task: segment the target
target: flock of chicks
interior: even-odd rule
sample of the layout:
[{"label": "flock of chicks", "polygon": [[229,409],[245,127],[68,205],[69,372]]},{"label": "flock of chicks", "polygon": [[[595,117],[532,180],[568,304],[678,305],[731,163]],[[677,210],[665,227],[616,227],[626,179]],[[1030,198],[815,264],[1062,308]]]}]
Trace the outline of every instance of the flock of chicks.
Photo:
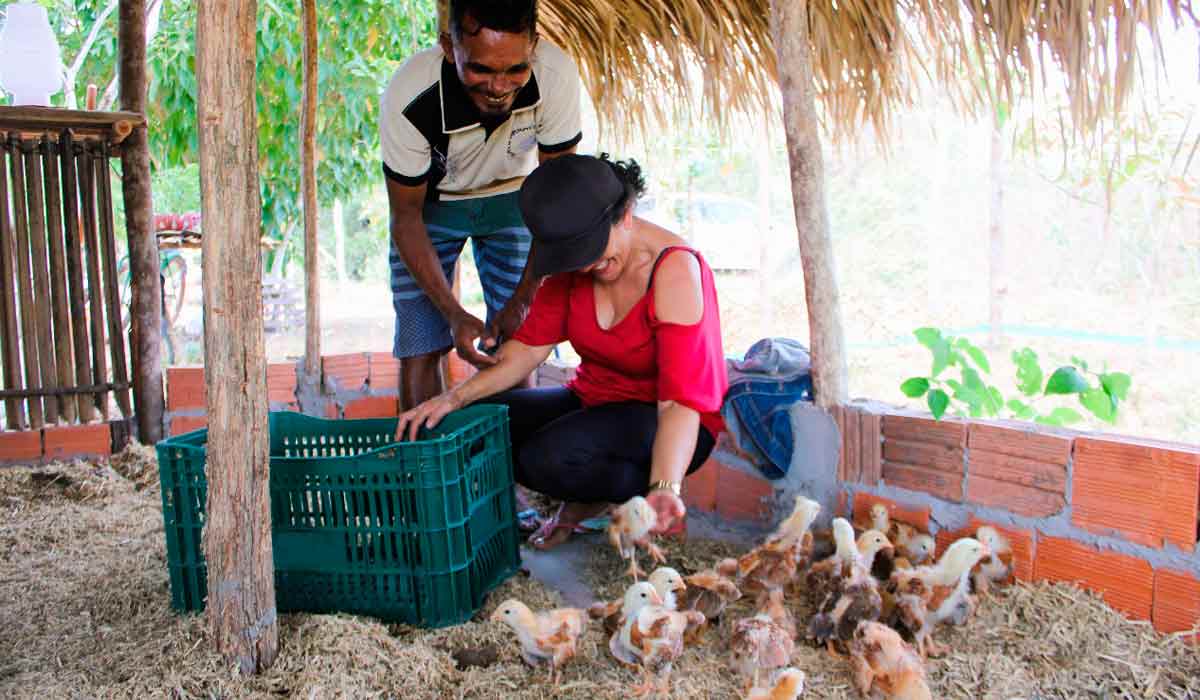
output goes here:
[{"label": "flock of chicks", "polygon": [[[588,627],[589,618],[600,620],[610,638],[609,649],[618,662],[642,671],[642,683],[634,689],[637,695],[668,691],[671,667],[686,645],[702,643],[708,624],[719,619],[728,604],[748,594],[755,597],[757,614],[731,622],[724,631],[735,668],[744,678],[745,697],[754,700],[795,700],[803,691],[805,673],[789,666],[799,634],[851,665],[854,684],[863,696],[913,700],[932,697],[925,676],[924,658],[945,652],[931,637],[939,624],[961,625],[974,614],[979,596],[1010,575],[1012,558],[1009,544],[993,527],[979,527],[975,537],[956,540],[935,563],[935,540],[905,523],[892,521],[886,506],[876,504],[858,531],[847,519],[834,518],[831,531],[813,532],[820,505],[799,495],[793,511],[761,545],[737,559],[722,559],[712,568],[684,577],[672,568],[659,566],[642,582],[636,548],[643,548],[658,565],[665,559],[649,537],[657,516],[640,496],[615,509],[608,533],[611,542],[630,563],[627,573],[634,579],[621,600],[593,605],[590,609],[562,608],[535,613],[517,599],[503,602],[490,618],[508,624],[520,641],[522,658],[531,666],[546,665],[556,686],[562,666],[575,655],[576,642]],[[803,629],[798,627],[786,601],[803,596],[814,613]]]}]

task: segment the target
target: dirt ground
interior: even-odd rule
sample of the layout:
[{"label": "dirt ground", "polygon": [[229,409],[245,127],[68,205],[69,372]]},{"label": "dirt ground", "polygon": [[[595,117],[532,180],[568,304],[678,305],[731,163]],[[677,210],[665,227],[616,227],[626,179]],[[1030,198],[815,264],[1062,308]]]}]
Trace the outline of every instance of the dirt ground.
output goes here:
[{"label": "dirt ground", "polygon": [[[170,611],[160,499],[152,450],[138,449],[114,459],[112,465],[78,463],[0,470],[0,698],[497,698],[624,698],[637,678],[611,660],[603,634],[594,627],[583,637],[580,653],[555,692],[541,672],[532,672],[521,664],[512,635],[498,623],[480,622],[504,597],[516,596],[536,608],[554,605],[557,596],[527,576],[517,575],[493,594],[474,622],[434,632],[342,615],[287,614],[280,617],[280,655],[274,666],[260,677],[243,678],[209,649],[203,617]],[[1182,639],[1157,635],[1147,624],[1128,622],[1094,597],[1070,586],[1015,586],[967,626],[940,637],[951,645],[951,654],[928,665],[936,698],[1200,698],[1200,652]],[[672,675],[674,697],[735,698],[738,686],[719,635],[687,650]],[[854,698],[846,665],[802,644],[794,663],[808,674],[807,698]],[[734,551],[730,545],[696,541],[669,547],[670,563],[686,574]],[[623,585],[614,553],[597,547],[585,574],[601,597],[615,596]],[[489,645],[500,651],[497,664],[459,671],[452,653]]]}]

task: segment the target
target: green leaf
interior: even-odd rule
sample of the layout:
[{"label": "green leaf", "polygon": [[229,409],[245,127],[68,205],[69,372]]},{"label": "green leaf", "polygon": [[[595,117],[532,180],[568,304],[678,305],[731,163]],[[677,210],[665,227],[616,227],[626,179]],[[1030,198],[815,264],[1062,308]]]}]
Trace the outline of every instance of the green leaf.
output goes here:
[{"label": "green leaf", "polygon": [[1089,385],[1086,379],[1072,366],[1064,366],[1056,369],[1048,381],[1044,392],[1046,395],[1079,393],[1088,389]]},{"label": "green leaf", "polygon": [[986,373],[990,373],[990,363],[982,350],[974,346],[967,346],[966,351],[978,367],[982,369]]},{"label": "green leaf", "polygon": [[933,353],[933,359],[931,373],[931,377],[936,377],[951,363],[951,348],[949,343],[940,338],[931,349]]},{"label": "green leaf", "polygon": [[928,391],[930,384],[928,379],[924,377],[912,377],[901,384],[900,389],[908,398],[917,398],[922,396]]},{"label": "green leaf", "polygon": [[928,393],[927,402],[931,412],[936,419],[940,419],[944,414],[949,404],[949,398],[943,390],[939,389],[934,389]]},{"label": "green leaf", "polygon": [[1011,358],[1017,368],[1017,377],[1018,389],[1026,396],[1033,396],[1040,392],[1044,375],[1035,352],[1028,348],[1023,348],[1022,350],[1013,352]]},{"label": "green leaf", "polygon": [[926,347],[932,350],[937,342],[942,340],[942,334],[938,329],[930,327],[923,327],[915,330],[914,335],[919,342]]},{"label": "green leaf", "polygon": [[999,389],[990,385],[987,389],[989,400],[987,410],[989,416],[993,416],[998,415],[1004,405],[1004,399]]},{"label": "green leaf", "polygon": [[1117,409],[1116,404],[1116,399],[1100,388],[1090,388],[1079,394],[1079,401],[1085,408],[1098,418],[1111,424],[1115,423]]},{"label": "green leaf", "polygon": [[1127,373],[1114,372],[1112,373],[1105,373],[1100,375],[1100,381],[1105,391],[1116,399],[1121,400],[1126,400],[1131,384],[1131,378]]},{"label": "green leaf", "polygon": [[1006,406],[1013,414],[1017,419],[1026,420],[1033,418],[1036,413],[1032,407],[1017,399],[1012,399],[1007,402]]},{"label": "green leaf", "polygon": [[[1075,423],[1080,421],[1084,418],[1076,411],[1067,407],[1057,407],[1047,416],[1040,417],[1050,419],[1050,424],[1057,425],[1065,425]],[[1038,422],[1044,422],[1040,418]]]}]

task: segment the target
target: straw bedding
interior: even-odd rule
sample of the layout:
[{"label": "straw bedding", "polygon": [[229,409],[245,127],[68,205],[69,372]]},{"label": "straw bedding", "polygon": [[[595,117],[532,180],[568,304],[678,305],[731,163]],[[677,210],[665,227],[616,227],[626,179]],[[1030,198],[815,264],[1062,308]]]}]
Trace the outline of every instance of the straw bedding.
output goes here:
[{"label": "straw bedding", "polygon": [[[556,694],[544,676],[521,665],[512,634],[501,625],[478,620],[453,628],[429,631],[347,616],[295,614],[280,617],[280,658],[266,674],[246,679],[209,650],[203,616],[180,616],[170,611],[160,507],[153,452],[143,449],[119,455],[109,464],[76,463],[0,470],[0,697],[11,698],[284,698],[529,698],[566,697],[596,700],[627,697],[635,674],[614,665],[601,632],[590,630]],[[1092,595],[1070,587],[1040,584],[1010,588],[966,627],[938,637],[952,646],[949,657],[929,662],[929,674],[937,698],[1200,698],[1200,653],[1181,638],[1158,635],[1145,623],[1128,622]],[[729,670],[722,642],[711,631],[708,644],[688,649],[672,677],[676,697],[735,698],[738,681]],[[855,698],[845,663],[802,645],[795,661],[809,676],[805,698]],[[669,562],[684,573],[708,566],[718,557],[736,553],[728,543],[693,542],[668,546]],[[476,619],[481,620],[505,597],[518,597],[536,608],[555,604],[556,595],[528,577],[516,576],[495,593]],[[619,561],[607,547],[597,546],[586,575],[603,599],[620,594]],[[456,657],[469,663],[460,671]]]}]

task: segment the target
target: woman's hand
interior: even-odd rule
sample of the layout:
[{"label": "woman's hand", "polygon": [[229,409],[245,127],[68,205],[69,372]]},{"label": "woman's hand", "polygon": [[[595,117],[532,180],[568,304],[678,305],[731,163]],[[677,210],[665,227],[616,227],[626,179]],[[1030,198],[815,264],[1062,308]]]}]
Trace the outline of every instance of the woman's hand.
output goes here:
[{"label": "woman's hand", "polygon": [[647,501],[655,511],[657,515],[657,525],[651,530],[651,534],[662,534],[670,530],[677,520],[686,516],[686,508],[680,497],[670,490],[666,489],[656,489],[649,492],[646,497]]},{"label": "woman's hand", "polygon": [[462,402],[456,390],[453,389],[422,403],[399,416],[395,433],[395,439],[399,441],[407,440],[416,440],[419,431],[422,427],[433,428],[448,414],[462,407]]}]

